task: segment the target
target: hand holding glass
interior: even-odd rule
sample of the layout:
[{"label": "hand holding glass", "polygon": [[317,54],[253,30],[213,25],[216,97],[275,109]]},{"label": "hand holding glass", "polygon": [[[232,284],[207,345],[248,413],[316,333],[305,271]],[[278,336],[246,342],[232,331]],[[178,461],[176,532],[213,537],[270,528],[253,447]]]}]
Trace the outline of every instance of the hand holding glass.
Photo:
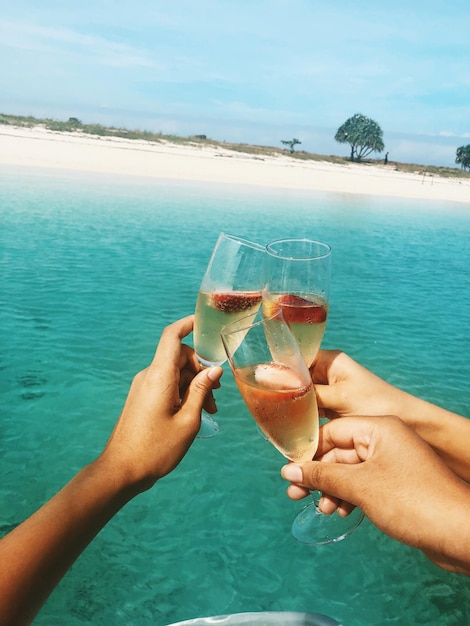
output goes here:
[{"label": "hand holding glass", "polygon": [[[318,446],[319,422],[315,392],[309,371],[296,340],[284,318],[281,311],[277,310],[274,314],[256,321],[252,318],[239,320],[223,328],[221,336],[237,386],[251,414],[267,439],[289,460],[299,462],[312,460]],[[296,520],[293,527],[294,536],[300,541],[312,545],[317,545],[337,541],[347,536],[363,518],[359,511],[359,522],[354,512],[345,519],[336,515],[326,516],[312,503],[299,512],[302,517],[301,532],[295,533]]]}]

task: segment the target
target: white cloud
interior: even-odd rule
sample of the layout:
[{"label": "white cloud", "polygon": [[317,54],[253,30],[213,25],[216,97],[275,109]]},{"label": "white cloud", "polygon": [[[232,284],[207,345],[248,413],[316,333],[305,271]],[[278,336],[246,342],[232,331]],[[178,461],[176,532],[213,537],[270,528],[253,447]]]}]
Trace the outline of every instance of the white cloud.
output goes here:
[{"label": "white cloud", "polygon": [[22,51],[44,52],[58,55],[58,60],[65,55],[69,58],[75,56],[92,60],[94,64],[128,68],[135,67],[160,68],[162,64],[157,63],[153,57],[147,52],[125,43],[120,43],[100,36],[85,34],[66,28],[47,27],[26,22],[10,21],[1,20],[0,25],[0,47],[6,47]]}]

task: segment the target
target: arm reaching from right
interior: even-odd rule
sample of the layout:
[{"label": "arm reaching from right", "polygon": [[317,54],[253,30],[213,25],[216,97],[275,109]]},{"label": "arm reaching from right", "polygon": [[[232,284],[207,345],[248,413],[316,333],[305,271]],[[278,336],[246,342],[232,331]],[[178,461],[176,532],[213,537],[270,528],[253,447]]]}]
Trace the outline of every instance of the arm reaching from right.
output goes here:
[{"label": "arm reaching from right", "polygon": [[315,461],[285,465],[281,471],[282,477],[291,482],[286,493],[293,501],[305,497],[310,490],[317,489],[338,499],[358,506],[378,528],[396,540],[421,550],[437,565],[447,570],[470,576],[470,487],[460,480],[420,437],[396,417],[385,416],[379,419],[375,417],[355,417],[332,420],[320,429],[320,440]]},{"label": "arm reaching from right", "polygon": [[470,457],[468,445],[470,441],[470,420],[412,395],[389,384],[359,364],[343,352],[331,350],[321,350],[312,372],[312,378],[316,389],[318,404],[328,418],[360,415],[365,416],[397,415],[421,437],[431,445],[434,450],[458,476],[470,483]]}]

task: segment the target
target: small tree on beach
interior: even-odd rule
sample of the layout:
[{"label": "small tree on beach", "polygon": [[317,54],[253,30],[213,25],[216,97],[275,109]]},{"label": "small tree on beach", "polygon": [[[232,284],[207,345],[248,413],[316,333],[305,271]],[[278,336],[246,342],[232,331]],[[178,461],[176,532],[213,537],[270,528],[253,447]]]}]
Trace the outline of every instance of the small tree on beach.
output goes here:
[{"label": "small tree on beach", "polygon": [[455,162],[461,165],[462,169],[470,169],[470,144],[464,146],[460,146],[456,151],[456,157]]},{"label": "small tree on beach", "polygon": [[291,139],[293,140],[281,140],[281,142],[284,146],[285,145],[289,146],[290,150],[290,153],[293,154],[295,150],[296,149],[294,149],[296,145],[300,145],[302,143],[296,138]]},{"label": "small tree on beach", "polygon": [[373,120],[363,115],[358,113],[348,119],[338,130],[334,139],[340,143],[349,143],[351,149],[350,160],[359,162],[373,152],[382,152],[384,148],[383,133],[379,125]]}]

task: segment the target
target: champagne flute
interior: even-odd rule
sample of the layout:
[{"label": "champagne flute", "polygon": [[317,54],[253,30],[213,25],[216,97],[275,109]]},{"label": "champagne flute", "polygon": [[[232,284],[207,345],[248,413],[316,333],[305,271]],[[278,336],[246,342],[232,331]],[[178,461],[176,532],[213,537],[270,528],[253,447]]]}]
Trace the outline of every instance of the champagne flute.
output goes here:
[{"label": "champagne flute", "polygon": [[266,274],[266,285],[263,294],[263,313],[268,316],[280,308],[298,343],[308,368],[311,367],[316,357],[325,331],[328,313],[331,259],[331,247],[325,243],[303,238],[294,238],[274,241],[267,245]]},{"label": "champagne flute", "polygon": [[[319,422],[317,403],[311,376],[297,342],[279,308],[270,316],[255,321],[251,318],[239,320],[222,329],[222,339],[237,386],[251,414],[268,441],[288,459],[296,463],[312,460],[318,446]],[[346,519],[336,514],[323,515],[313,502],[300,511],[301,520],[295,519],[292,528],[295,538],[308,545],[321,545],[336,542],[348,536],[358,525],[363,517],[362,511],[355,509]]]},{"label": "champagne flute", "polygon": [[[199,361],[205,367],[223,364],[227,359],[220,333],[223,326],[246,316],[254,318],[260,307],[262,298],[262,289],[264,285],[264,265],[266,253],[265,247],[253,242],[225,233],[220,233],[201,283],[195,309],[194,334],[194,348]],[[207,438],[214,436],[219,430],[218,424],[210,415],[203,411],[198,437]]]},{"label": "champagne flute", "polygon": [[[265,265],[266,282],[263,294],[263,314],[268,317],[277,310],[281,309],[286,320],[295,336],[308,367],[312,365],[319,349],[326,326],[329,292],[331,247],[324,243],[304,238],[292,238],[273,241],[267,245],[266,266]],[[260,436],[264,436],[260,429]]]},{"label": "champagne flute", "polygon": [[[328,244],[306,238],[290,238],[274,241],[267,245],[266,270],[266,283],[263,295],[263,313],[267,316],[278,310],[282,311],[284,317],[296,339],[308,368],[312,367],[321,345],[328,317],[331,264],[331,249]],[[346,519],[339,516],[323,516],[317,507],[322,494],[313,491],[313,502],[300,511],[293,524],[292,531],[295,537],[303,543],[310,543],[311,523],[318,527],[321,522],[325,527],[324,536],[332,537],[327,543],[344,538],[361,522],[364,516],[360,509],[354,509]],[[312,507],[316,511],[318,519],[314,518],[311,513]]]}]

